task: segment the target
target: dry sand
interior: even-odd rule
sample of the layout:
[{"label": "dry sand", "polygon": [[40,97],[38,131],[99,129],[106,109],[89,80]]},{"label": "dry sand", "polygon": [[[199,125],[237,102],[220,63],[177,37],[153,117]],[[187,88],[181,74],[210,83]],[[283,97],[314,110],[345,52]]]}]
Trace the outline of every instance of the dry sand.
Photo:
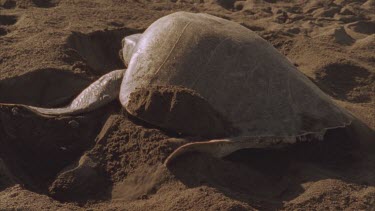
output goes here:
[{"label": "dry sand", "polygon": [[375,2],[371,0],[279,0],[251,0],[243,1],[227,0],[188,0],[166,1],[125,0],[0,0],[0,103],[21,103],[39,106],[54,107],[66,104],[85,87],[100,76],[116,68],[124,67],[118,54],[123,36],[141,32],[157,18],[176,11],[204,12],[235,21],[251,29],[270,42],[333,99],[357,117],[355,138],[350,131],[342,129],[327,133],[323,142],[300,143],[279,149],[249,149],[236,152],[223,159],[218,159],[202,154],[190,154],[181,157],[168,169],[161,164],[172,151],[190,140],[198,141],[200,137],[187,137],[161,130],[127,115],[117,101],[96,111],[81,116],[48,118],[36,115],[20,107],[0,106],[0,210],[79,210],[84,209],[105,210],[276,210],[328,210],[375,210]]}]

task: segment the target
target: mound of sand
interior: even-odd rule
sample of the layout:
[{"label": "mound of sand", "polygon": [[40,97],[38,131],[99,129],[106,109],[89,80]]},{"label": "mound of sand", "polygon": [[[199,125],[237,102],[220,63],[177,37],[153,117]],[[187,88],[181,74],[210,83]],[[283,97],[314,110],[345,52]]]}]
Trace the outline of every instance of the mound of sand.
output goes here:
[{"label": "mound of sand", "polygon": [[328,41],[329,41],[344,45],[352,45],[350,44],[354,43],[354,39],[347,34],[344,27],[341,26],[336,28],[330,29],[315,37],[318,38],[325,39]]}]

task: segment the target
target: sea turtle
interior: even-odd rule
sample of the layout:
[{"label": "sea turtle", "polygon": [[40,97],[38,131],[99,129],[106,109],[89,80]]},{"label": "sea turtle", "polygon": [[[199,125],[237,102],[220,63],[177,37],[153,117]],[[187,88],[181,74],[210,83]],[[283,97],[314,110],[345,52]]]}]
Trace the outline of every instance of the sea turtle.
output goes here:
[{"label": "sea turtle", "polygon": [[234,151],[245,148],[263,148],[310,138],[322,138],[326,130],[349,126],[353,117],[345,110],[336,105],[313,83],[271,45],[255,33],[237,23],[207,14],[196,14],[185,12],[177,12],[161,18],[150,25],[144,33],[129,36],[123,39],[123,58],[128,70],[117,70],[106,74],[83,91],[68,107],[50,109],[27,106],[26,107],[36,112],[49,115],[61,115],[76,114],[93,110],[118,97],[123,107],[132,115],[150,124],[178,133],[207,137],[218,137],[222,139],[213,139],[185,144],[173,152],[166,161],[167,163],[177,156],[188,151],[203,151],[217,157],[222,157]]}]

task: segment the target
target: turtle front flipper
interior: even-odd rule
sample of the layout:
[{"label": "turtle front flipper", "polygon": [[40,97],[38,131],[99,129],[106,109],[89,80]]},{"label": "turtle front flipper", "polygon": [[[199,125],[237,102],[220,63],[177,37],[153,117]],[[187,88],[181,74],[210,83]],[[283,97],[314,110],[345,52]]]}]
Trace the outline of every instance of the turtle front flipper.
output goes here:
[{"label": "turtle front flipper", "polygon": [[34,112],[45,115],[71,115],[83,113],[91,111],[105,105],[118,97],[123,75],[126,69],[122,69],[113,71],[101,77],[85,89],[73,100],[71,104],[65,107],[61,108],[43,108],[31,106],[23,105],[24,107],[33,111]]}]

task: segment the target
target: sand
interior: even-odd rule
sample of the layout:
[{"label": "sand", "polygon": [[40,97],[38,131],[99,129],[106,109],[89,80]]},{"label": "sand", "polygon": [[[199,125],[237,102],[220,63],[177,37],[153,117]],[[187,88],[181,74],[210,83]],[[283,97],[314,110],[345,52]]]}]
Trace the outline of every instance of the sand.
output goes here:
[{"label": "sand", "polygon": [[[24,209],[29,210],[206,210],[372,210],[375,206],[375,29],[374,0],[297,1],[249,0],[244,1],[200,0],[156,1],[126,0],[0,0],[0,103],[20,103],[38,106],[55,107],[66,105],[88,84],[111,70],[125,68],[118,54],[123,36],[141,32],[158,18],[176,11],[205,12],[237,22],[254,31],[272,44],[337,103],[351,112],[357,119],[350,130],[340,129],[326,133],[324,141],[300,143],[276,149],[251,149],[241,150],[221,159],[199,153],[187,154],[178,158],[168,169],[162,164],[171,152],[185,143],[203,140],[195,133],[202,133],[202,128],[198,126],[192,130],[174,118],[176,125],[183,133],[173,133],[136,119],[125,112],[117,102],[87,114],[71,117],[43,117],[17,106],[0,106],[0,210]],[[198,97],[196,107],[203,107],[212,114],[208,119],[198,119],[201,110],[171,103],[177,96],[173,89],[162,92],[150,92],[149,97],[169,99],[166,109],[192,110],[194,114],[188,121],[209,122],[220,117]],[[149,114],[159,106],[146,98],[140,101],[133,109],[152,121],[163,122],[170,114],[166,113],[155,119]],[[217,132],[223,127],[229,128],[224,121],[206,133],[206,137],[223,136]],[[186,91],[182,97],[188,99],[195,94]]]},{"label": "sand", "polygon": [[[162,129],[172,131],[177,134],[182,134],[190,136],[200,136],[203,138],[222,138],[234,136],[236,131],[220,112],[216,111],[204,98],[194,91],[186,88],[175,86],[156,86],[136,90],[130,95],[130,99],[126,109],[129,113],[150,124],[157,125]],[[210,128],[206,127],[210,124]]]}]

